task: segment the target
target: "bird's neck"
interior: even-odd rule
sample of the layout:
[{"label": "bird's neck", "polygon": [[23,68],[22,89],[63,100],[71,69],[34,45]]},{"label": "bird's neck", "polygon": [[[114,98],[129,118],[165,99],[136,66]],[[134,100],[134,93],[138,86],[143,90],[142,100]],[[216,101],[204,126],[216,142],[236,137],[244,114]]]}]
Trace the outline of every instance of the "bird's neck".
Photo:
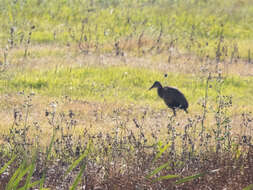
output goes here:
[{"label": "bird's neck", "polygon": [[164,89],[162,87],[158,87],[157,90],[158,95],[162,98],[164,93]]}]

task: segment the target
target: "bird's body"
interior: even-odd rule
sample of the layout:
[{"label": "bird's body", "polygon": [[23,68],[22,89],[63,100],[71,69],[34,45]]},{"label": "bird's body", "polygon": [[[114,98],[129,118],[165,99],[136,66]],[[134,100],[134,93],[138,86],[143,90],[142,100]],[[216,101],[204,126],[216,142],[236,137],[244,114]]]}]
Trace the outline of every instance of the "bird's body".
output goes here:
[{"label": "bird's body", "polygon": [[181,93],[178,89],[170,87],[161,87],[163,86],[159,83],[161,82],[156,81],[152,86],[150,89],[155,88],[157,88],[157,92],[160,98],[162,98],[167,106],[173,110],[174,115],[176,115],[176,113],[175,109],[180,108],[178,109],[182,109],[187,113],[188,113],[187,109],[188,107],[188,103],[183,93]]}]

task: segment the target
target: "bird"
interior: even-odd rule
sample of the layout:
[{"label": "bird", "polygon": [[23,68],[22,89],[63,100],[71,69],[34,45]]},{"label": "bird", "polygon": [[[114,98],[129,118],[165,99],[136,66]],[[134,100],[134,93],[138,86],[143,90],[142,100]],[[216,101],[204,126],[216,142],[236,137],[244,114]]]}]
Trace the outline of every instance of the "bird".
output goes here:
[{"label": "bird", "polygon": [[175,117],[176,115],[176,110],[177,108],[182,109],[187,113],[189,112],[187,110],[188,106],[188,102],[183,93],[178,90],[178,89],[170,87],[163,87],[159,81],[155,81],[154,84],[148,89],[150,90],[154,88],[157,88],[157,92],[160,98],[162,98],[167,106],[173,110],[173,113]]}]

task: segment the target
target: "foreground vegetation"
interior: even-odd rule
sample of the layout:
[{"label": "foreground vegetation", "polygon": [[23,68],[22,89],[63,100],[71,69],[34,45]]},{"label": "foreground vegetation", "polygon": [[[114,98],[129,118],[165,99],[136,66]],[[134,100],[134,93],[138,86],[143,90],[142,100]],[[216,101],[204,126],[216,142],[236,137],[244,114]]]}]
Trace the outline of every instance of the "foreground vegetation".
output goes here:
[{"label": "foreground vegetation", "polygon": [[[127,189],[253,189],[253,154],[252,150],[253,99],[252,34],[252,1],[245,0],[220,1],[216,0],[176,1],[95,1],[50,1],[46,0],[16,1],[2,0],[0,4],[1,31],[0,36],[0,124],[0,189]],[[154,91],[147,90],[157,79],[164,85],[176,86],[183,92],[190,103],[189,114],[179,111],[176,118]]]},{"label": "foreground vegetation", "polygon": [[[1,161],[3,165],[1,169],[1,188],[8,187],[12,188],[19,187],[39,186],[53,189],[57,187],[67,189],[75,186],[78,181],[83,189],[115,189],[122,188],[129,189],[144,188],[167,189],[192,189],[218,188],[241,189],[251,184],[252,174],[252,152],[251,135],[253,118],[251,113],[242,113],[239,117],[239,123],[234,123],[230,114],[232,103],[230,97],[222,96],[217,96],[217,102],[212,105],[203,101],[203,110],[198,114],[185,117],[179,112],[178,117],[170,116],[167,110],[160,110],[154,111],[151,107],[121,106],[108,103],[94,105],[90,102],[63,99],[63,102],[51,102],[44,110],[36,110],[36,97],[32,94],[20,94],[20,99],[24,99],[22,104],[17,104],[13,114],[12,125],[2,137],[4,144],[1,145]],[[210,120],[215,123],[209,124]]]}]

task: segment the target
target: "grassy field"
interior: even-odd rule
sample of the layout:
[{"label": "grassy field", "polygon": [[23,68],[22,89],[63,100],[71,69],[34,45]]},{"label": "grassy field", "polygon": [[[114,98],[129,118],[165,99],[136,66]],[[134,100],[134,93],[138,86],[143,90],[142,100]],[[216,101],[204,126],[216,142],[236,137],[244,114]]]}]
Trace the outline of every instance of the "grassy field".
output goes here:
[{"label": "grassy field", "polygon": [[228,2],[215,0],[207,1],[203,0],[195,1],[164,1],[160,0],[154,1],[94,1],[67,1],[63,0],[59,1],[47,1],[33,0],[28,2],[24,1],[11,1],[5,0],[0,3],[1,10],[0,17],[2,21],[0,34],[1,46],[4,48],[9,38],[10,45],[19,44],[25,44],[30,37],[29,33],[32,32],[31,39],[34,43],[58,43],[62,44],[77,43],[85,43],[85,50],[89,49],[99,49],[103,52],[111,52],[116,42],[119,42],[120,47],[131,51],[137,53],[140,49],[145,50],[149,49],[159,41],[159,51],[170,45],[177,46],[186,52],[193,52],[202,56],[206,53],[215,58],[214,50],[217,46],[217,41],[222,33],[224,37],[223,45],[227,46],[226,51],[230,54],[237,48],[240,57],[248,58],[248,49],[252,49],[252,13],[253,5],[250,0],[233,0]]},{"label": "grassy field", "polygon": [[[253,179],[252,167],[253,79],[252,43],[253,39],[253,3],[249,0],[209,0],[166,1],[162,0],[121,1],[115,0],[102,1],[98,0],[83,1],[47,0],[14,1],[2,0],[0,4],[0,119],[0,189],[27,189],[31,188],[50,189],[135,189],[241,189],[252,189]],[[158,96],[156,90],[148,90],[155,81],[159,81],[165,86],[174,86],[184,93],[189,103],[189,114],[178,110],[176,118]]]}]

